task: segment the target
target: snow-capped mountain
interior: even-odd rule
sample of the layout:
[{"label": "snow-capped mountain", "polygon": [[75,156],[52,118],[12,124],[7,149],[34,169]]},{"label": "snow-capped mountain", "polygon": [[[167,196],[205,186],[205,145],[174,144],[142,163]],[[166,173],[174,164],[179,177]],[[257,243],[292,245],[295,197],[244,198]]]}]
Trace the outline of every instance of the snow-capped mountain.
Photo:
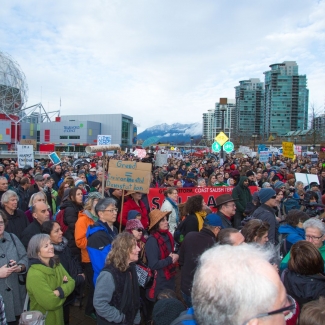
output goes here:
[{"label": "snow-capped mountain", "polygon": [[182,142],[189,143],[191,137],[196,138],[200,138],[202,135],[202,123],[183,124],[179,123],[175,123],[171,125],[165,123],[153,126],[145,130],[138,135],[138,139],[145,140],[151,137],[160,137],[159,142],[174,142],[175,145]]}]

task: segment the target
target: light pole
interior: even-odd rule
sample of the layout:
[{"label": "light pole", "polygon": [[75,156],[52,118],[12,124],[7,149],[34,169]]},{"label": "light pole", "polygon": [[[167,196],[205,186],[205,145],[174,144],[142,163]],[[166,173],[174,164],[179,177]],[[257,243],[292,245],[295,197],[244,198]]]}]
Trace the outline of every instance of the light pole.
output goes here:
[{"label": "light pole", "polygon": [[192,159],[192,145],[193,137],[190,138],[191,144],[191,149],[190,156]]},{"label": "light pole", "polygon": [[254,145],[254,153],[256,150],[255,151],[256,146],[255,148],[255,143],[257,136],[257,134],[253,134],[252,137],[253,137]]},{"label": "light pole", "polygon": [[[225,118],[224,120],[225,111],[227,110],[227,106],[225,105],[220,105],[220,110],[222,114],[221,120],[222,124],[222,132],[224,132],[225,124]],[[223,145],[221,148],[221,157],[224,161],[224,154]]]}]

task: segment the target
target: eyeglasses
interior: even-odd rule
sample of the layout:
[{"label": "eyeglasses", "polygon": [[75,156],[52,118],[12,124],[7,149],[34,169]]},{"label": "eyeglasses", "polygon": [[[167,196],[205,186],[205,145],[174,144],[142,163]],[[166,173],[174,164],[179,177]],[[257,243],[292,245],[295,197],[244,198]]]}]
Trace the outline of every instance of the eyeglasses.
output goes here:
[{"label": "eyeglasses", "polygon": [[5,222],[4,224],[4,221],[0,221],[0,226],[4,226]]},{"label": "eyeglasses", "polygon": [[307,235],[305,235],[306,240],[311,239],[309,240],[315,241],[316,240],[320,240],[323,236],[324,235],[319,236],[319,237]]},{"label": "eyeglasses", "polygon": [[276,199],[277,195],[275,195],[270,198],[272,199]]},{"label": "eyeglasses", "polygon": [[136,229],[132,229],[138,231],[139,232],[143,232],[145,230],[141,228],[134,228]]},{"label": "eyeglasses", "polygon": [[118,211],[118,209],[112,209],[108,210],[99,210],[104,212],[105,211],[112,213],[115,213],[113,212],[117,213]]},{"label": "eyeglasses", "polygon": [[[296,312],[296,303],[294,299],[289,295],[287,295],[287,304],[290,304],[287,306],[282,308],[269,312],[259,314],[251,318],[242,324],[245,325],[251,320],[257,318],[261,318],[278,314],[283,313],[284,315],[288,315],[289,314],[288,311],[291,311],[294,315]],[[288,313],[285,313],[286,312]]]}]

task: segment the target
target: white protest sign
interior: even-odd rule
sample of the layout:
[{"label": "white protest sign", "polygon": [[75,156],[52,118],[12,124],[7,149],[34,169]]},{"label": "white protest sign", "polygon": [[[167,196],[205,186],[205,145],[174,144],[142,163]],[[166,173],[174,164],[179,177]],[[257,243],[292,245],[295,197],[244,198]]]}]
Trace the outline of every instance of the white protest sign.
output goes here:
[{"label": "white protest sign", "polygon": [[267,151],[261,151],[259,154],[259,161],[265,163],[267,163],[269,159],[269,152]]},{"label": "white protest sign", "polygon": [[300,181],[304,183],[304,186],[306,186],[310,184],[312,182],[317,182],[315,183],[319,184],[319,180],[317,175],[311,174],[299,173],[295,173],[295,177],[296,181]]},{"label": "white protest sign", "polygon": [[[97,144],[98,146],[103,145],[111,145],[111,135],[98,135],[97,138]],[[108,156],[112,156],[114,155],[114,151],[107,151]]]},{"label": "white protest sign", "polygon": [[34,158],[33,145],[17,145],[17,152],[18,166],[19,168],[23,168],[25,165],[29,165],[33,167],[34,167]]},{"label": "white protest sign", "polygon": [[168,155],[166,154],[157,153],[156,156],[155,162],[155,166],[162,167],[162,166],[167,164]]}]

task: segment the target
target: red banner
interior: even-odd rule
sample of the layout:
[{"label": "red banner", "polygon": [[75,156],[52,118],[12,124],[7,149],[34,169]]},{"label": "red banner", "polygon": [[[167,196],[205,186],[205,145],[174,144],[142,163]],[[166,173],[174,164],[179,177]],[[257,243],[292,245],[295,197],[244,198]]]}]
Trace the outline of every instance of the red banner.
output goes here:
[{"label": "red banner", "polygon": [[[215,199],[219,196],[223,194],[232,194],[233,187],[228,187],[222,186],[224,187],[201,187],[181,188],[177,188],[178,194],[178,203],[185,203],[190,196],[197,195],[202,195],[206,204],[211,210],[215,212],[217,210],[216,207]],[[164,194],[165,188],[150,188],[148,195],[149,207],[150,205],[150,210],[155,209],[160,209],[165,198]],[[252,194],[257,190],[257,187],[249,187]]]}]

